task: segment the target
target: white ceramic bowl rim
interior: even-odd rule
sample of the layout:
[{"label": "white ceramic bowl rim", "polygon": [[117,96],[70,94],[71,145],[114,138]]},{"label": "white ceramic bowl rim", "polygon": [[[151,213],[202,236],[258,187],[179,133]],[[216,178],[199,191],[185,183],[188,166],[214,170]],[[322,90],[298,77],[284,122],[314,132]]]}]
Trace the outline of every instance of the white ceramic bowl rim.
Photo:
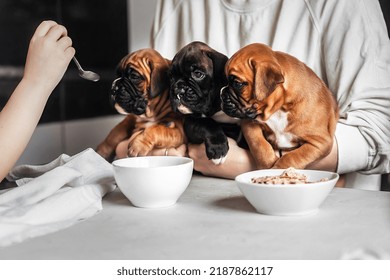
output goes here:
[{"label": "white ceramic bowl rim", "polygon": [[[240,182],[249,184],[254,187],[269,188],[298,188],[316,186],[320,186],[327,185],[333,181],[338,181],[339,177],[338,173],[331,172],[327,171],[317,170],[311,170],[297,169],[296,172],[305,174],[305,172],[311,173],[322,174],[324,178],[328,178],[328,181],[322,181],[312,182],[304,184],[303,183],[299,184],[267,184],[253,183],[249,180],[254,177],[271,176],[276,176],[281,174],[286,169],[272,169],[272,171],[268,170],[257,170],[243,173],[235,177],[235,180]],[[264,172],[271,173],[273,174],[259,174]]]},{"label": "white ceramic bowl rim", "polygon": [[146,156],[142,157],[132,157],[119,159],[112,162],[112,165],[117,167],[128,168],[150,169],[157,168],[168,168],[192,163],[194,161],[190,158],[177,156]]}]

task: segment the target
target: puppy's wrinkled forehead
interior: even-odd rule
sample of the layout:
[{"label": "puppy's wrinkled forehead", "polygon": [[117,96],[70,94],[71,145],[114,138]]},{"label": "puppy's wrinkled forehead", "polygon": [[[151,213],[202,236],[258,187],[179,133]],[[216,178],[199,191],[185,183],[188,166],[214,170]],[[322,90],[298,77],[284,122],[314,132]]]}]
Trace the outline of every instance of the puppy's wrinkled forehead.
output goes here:
[{"label": "puppy's wrinkled forehead", "polygon": [[225,72],[226,76],[232,78],[232,77],[237,78],[243,81],[246,80],[253,78],[252,75],[254,73],[253,69],[253,65],[251,64],[251,60],[238,58],[240,59],[237,59],[228,61],[228,63],[225,68]]},{"label": "puppy's wrinkled forehead", "polygon": [[173,60],[173,71],[181,73],[189,73],[197,69],[203,70],[207,73],[212,74],[213,72],[213,62],[207,54],[208,52],[212,51],[208,46],[204,44],[199,42],[195,42],[188,45],[182,48],[175,56]]},{"label": "puppy's wrinkled forehead", "polygon": [[143,49],[138,51],[131,53],[124,57],[119,64],[118,71],[124,71],[127,69],[132,68],[136,70],[141,73],[147,74],[149,77],[152,70],[152,66],[156,67],[158,64],[162,64],[166,63],[164,58],[156,51],[152,49]]},{"label": "puppy's wrinkled forehead", "polygon": [[225,68],[225,72],[226,76],[231,77],[235,77],[241,80],[245,80],[250,82],[254,79],[254,75],[256,71],[256,68],[271,64],[275,62],[275,57],[273,52],[271,48],[266,45],[257,43],[245,46],[238,51],[230,58],[226,64]]}]

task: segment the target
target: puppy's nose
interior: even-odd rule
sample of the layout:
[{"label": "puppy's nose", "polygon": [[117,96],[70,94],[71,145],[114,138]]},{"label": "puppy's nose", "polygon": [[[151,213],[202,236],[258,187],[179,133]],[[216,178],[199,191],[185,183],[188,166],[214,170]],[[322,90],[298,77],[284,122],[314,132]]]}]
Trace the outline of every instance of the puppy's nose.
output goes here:
[{"label": "puppy's nose", "polygon": [[121,78],[118,78],[116,79],[112,82],[111,89],[114,93],[115,92],[118,90],[118,86],[116,85],[119,80],[121,80]]},{"label": "puppy's nose", "polygon": [[115,106],[114,105],[116,102],[115,97],[116,99],[117,92],[119,89],[119,85],[118,87],[117,82],[122,78],[118,78],[113,81],[111,86],[110,97],[109,96],[111,106]]},{"label": "puppy's nose", "polygon": [[222,95],[224,92],[227,87],[228,89],[228,85],[227,85],[223,87],[222,87],[220,91],[220,95]]},{"label": "puppy's nose", "polygon": [[[233,103],[232,96],[230,96],[229,91],[227,88],[228,87],[224,87],[220,92],[220,97],[222,104],[226,105],[227,106],[231,106],[235,105]],[[226,90],[222,90],[224,89],[226,88]]]},{"label": "puppy's nose", "polygon": [[176,87],[174,91],[174,93],[177,99],[179,100],[185,96],[186,90],[184,87]]}]

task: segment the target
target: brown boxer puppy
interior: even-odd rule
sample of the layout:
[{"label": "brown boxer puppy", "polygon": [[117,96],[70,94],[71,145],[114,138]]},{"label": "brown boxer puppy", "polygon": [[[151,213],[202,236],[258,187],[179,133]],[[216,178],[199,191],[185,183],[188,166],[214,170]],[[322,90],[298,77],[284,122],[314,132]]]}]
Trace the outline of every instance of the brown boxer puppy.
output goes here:
[{"label": "brown boxer puppy", "polygon": [[111,131],[103,142],[99,144],[96,150],[100,155],[108,160],[112,160],[115,155],[115,149],[120,142],[130,138],[128,141],[128,156],[146,156],[152,149],[159,148],[164,148],[177,147],[184,143],[185,139],[182,119],[171,110],[169,98],[169,79],[168,72],[170,62],[164,58],[156,51],[152,49],[143,49],[134,52],[124,57],[119,64],[117,70],[118,78],[112,82],[111,96],[116,108],[118,112],[128,116]]},{"label": "brown boxer puppy", "polygon": [[[293,167],[301,169],[329,154],[332,148],[335,129],[338,118],[338,107],[331,93],[321,79],[306,65],[294,57],[285,53],[273,51],[270,47],[263,44],[251,44],[237,51],[229,60],[226,65],[225,72],[228,78],[228,86],[221,90],[221,96],[223,103],[223,111],[230,116],[242,119],[242,130],[258,168],[284,168]],[[274,150],[292,150],[279,157],[275,154]]]}]

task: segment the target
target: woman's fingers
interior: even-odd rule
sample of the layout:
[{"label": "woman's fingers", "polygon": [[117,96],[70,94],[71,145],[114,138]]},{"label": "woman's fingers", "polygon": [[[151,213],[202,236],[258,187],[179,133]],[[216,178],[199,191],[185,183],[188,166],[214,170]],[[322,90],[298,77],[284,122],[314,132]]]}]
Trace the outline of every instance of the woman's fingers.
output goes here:
[{"label": "woman's fingers", "polygon": [[51,40],[56,41],[60,40],[62,37],[67,36],[67,30],[64,26],[60,25],[54,25],[56,26],[52,26],[48,31],[46,37]]},{"label": "woman's fingers", "polygon": [[43,21],[37,28],[33,36],[34,37],[41,37],[45,36],[52,27],[57,25],[58,24],[54,21],[49,20],[47,21]]}]

